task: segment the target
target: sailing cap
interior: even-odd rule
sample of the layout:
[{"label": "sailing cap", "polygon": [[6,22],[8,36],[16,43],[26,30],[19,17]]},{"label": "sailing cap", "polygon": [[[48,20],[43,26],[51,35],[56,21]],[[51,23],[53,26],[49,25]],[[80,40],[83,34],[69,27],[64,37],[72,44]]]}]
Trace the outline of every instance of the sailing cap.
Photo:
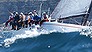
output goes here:
[{"label": "sailing cap", "polygon": [[43,12],[43,15],[47,13],[45,12]]},{"label": "sailing cap", "polygon": [[29,12],[29,14],[32,14],[32,12]]},{"label": "sailing cap", "polygon": [[18,14],[18,12],[15,13]]},{"label": "sailing cap", "polygon": [[33,11],[36,12],[36,10]]}]

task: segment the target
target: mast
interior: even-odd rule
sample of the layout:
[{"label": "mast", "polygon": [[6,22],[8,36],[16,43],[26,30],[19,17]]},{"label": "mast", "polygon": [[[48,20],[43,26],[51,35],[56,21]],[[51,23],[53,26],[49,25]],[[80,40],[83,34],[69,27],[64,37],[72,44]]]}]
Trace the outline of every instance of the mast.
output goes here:
[{"label": "mast", "polygon": [[82,25],[85,26],[87,23],[88,18],[91,11],[92,5],[92,0],[91,1],[91,2],[88,12],[87,10],[87,15],[84,16],[86,17],[84,17]]},{"label": "mast", "polygon": [[48,8],[48,16],[50,16],[50,8]]},{"label": "mast", "polygon": [[42,6],[43,2],[42,4],[41,2],[39,11],[39,15],[41,18]]}]

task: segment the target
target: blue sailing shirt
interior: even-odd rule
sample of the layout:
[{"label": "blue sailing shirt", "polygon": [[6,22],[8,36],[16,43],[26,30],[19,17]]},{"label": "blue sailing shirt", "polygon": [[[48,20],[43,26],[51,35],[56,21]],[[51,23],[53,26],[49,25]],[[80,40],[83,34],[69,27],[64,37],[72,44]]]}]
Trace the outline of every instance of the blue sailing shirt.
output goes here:
[{"label": "blue sailing shirt", "polygon": [[40,17],[36,15],[36,16],[33,17],[33,20],[36,21],[40,21],[41,19],[41,17]]}]

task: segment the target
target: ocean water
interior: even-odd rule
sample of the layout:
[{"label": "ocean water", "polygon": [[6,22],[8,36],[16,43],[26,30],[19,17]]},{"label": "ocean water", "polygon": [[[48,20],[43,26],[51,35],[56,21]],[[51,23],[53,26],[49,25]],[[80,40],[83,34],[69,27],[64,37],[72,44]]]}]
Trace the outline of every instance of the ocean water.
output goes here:
[{"label": "ocean water", "polygon": [[63,32],[52,31],[40,30],[35,29],[31,30],[25,29],[24,30],[14,31],[8,31],[0,32],[0,52],[92,52],[92,40],[91,36],[92,38],[91,34],[92,32],[91,30],[87,30],[83,31],[82,29],[82,31],[70,32],[65,32],[61,33]]}]

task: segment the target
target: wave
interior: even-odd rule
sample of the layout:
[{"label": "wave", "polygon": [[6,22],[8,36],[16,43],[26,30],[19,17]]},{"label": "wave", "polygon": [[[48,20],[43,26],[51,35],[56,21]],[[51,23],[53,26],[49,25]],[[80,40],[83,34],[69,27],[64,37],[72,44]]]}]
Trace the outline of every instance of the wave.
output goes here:
[{"label": "wave", "polygon": [[2,47],[1,52],[8,52],[6,51],[13,52],[31,52],[29,51],[34,52],[44,52],[42,51],[49,52],[82,52],[86,51],[87,52],[91,52],[92,51],[91,47],[92,48],[91,44],[92,46],[92,40],[88,37],[80,35],[80,33],[78,32],[71,32],[67,33],[53,32],[54,33],[47,34],[43,34],[39,36],[32,38],[19,39],[17,40],[12,44],[11,44],[9,48],[5,49],[3,49]]},{"label": "wave", "polygon": [[92,35],[92,26],[88,27],[90,28],[82,29],[80,32],[81,35],[90,36],[91,39]]},{"label": "wave", "polygon": [[[31,29],[29,28],[25,28],[17,31],[16,30],[6,31],[0,32],[0,44],[1,42],[0,46],[11,47],[9,46],[15,42],[15,41],[19,39],[32,38],[37,37],[37,36],[45,34],[45,35],[48,34],[55,32],[59,32],[56,30],[50,30],[52,31],[45,29],[39,28],[35,28]],[[84,35],[92,37],[92,27],[84,29],[77,31],[81,34],[79,35]],[[63,34],[64,33],[71,33],[69,32],[62,32],[58,31]],[[49,45],[49,47],[50,47],[50,46]]]}]

